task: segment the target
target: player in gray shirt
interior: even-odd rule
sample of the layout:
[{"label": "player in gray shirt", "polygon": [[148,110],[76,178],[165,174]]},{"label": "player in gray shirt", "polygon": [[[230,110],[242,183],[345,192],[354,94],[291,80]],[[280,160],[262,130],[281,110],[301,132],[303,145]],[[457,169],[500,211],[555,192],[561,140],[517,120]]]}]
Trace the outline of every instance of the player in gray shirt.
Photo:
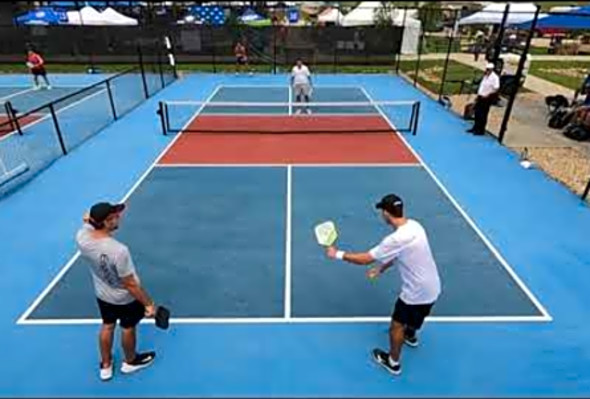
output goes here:
[{"label": "player in gray shirt", "polygon": [[100,375],[101,380],[109,380],[113,374],[112,346],[116,323],[119,319],[122,330],[122,345],[125,356],[121,369],[122,373],[131,373],[150,365],[155,357],[155,352],[136,353],[136,326],[144,316],[151,317],[155,314],[155,304],[142,287],[128,248],[111,236],[118,229],[121,215],[125,208],[124,204],[113,205],[105,202],[94,205],[84,219],[84,224],[77,234],[76,239],[82,258],[88,264],[93,280],[95,293],[103,322],[99,336],[101,358]]}]

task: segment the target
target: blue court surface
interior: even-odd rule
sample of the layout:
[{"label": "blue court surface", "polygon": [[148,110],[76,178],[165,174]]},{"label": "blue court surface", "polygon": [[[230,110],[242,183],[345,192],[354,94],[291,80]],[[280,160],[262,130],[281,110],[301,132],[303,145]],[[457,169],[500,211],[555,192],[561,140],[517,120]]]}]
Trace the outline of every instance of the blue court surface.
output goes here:
[{"label": "blue court surface", "polygon": [[[369,154],[382,144],[374,135],[333,135],[336,140],[365,140],[355,153],[329,153],[330,161],[306,163],[307,152],[280,147],[291,139],[272,136],[270,144],[247,135],[208,138],[195,132],[163,136],[156,110],[160,101],[290,102],[287,75],[240,76],[188,74],[62,158],[21,189],[0,201],[0,251],[2,255],[0,289],[7,295],[0,313],[5,358],[1,365],[0,394],[7,396],[314,396],[590,396],[590,349],[588,316],[590,249],[586,242],[590,211],[576,196],[538,170],[521,169],[517,156],[491,139],[464,134],[469,125],[395,75],[321,75],[316,77],[316,102],[421,101],[418,135],[392,132],[397,144],[391,146],[390,161],[350,160],[368,148]],[[98,380],[97,334],[100,321],[87,266],[77,255],[74,236],[89,205],[100,200],[125,201],[128,205],[117,237],[129,246],[143,284],[153,297],[173,310],[170,330],[157,330],[149,319],[139,327],[139,348],[157,350],[155,365],[127,377],[116,370],[112,382]],[[327,259],[315,241],[312,227],[321,220],[333,219],[340,231],[338,244],[342,249],[367,250],[389,232],[373,204],[387,192],[395,192],[405,199],[407,214],[425,225],[441,276],[443,292],[421,332],[421,347],[402,350],[403,374],[395,378],[373,363],[369,355],[373,347],[388,347],[387,328],[400,283],[395,267],[375,283],[366,279],[364,268]],[[260,117],[261,110],[228,107],[213,117]],[[394,125],[403,115],[394,108],[362,113]],[[295,151],[294,162],[263,162],[276,156],[267,149]],[[225,140],[246,143],[231,162],[224,161],[229,147],[219,146]],[[176,125],[188,127],[196,110],[188,108],[172,116]],[[275,118],[290,118],[280,106],[267,112]],[[395,157],[405,150],[412,159],[407,163]],[[114,359],[118,366],[122,359],[117,340]]]}]

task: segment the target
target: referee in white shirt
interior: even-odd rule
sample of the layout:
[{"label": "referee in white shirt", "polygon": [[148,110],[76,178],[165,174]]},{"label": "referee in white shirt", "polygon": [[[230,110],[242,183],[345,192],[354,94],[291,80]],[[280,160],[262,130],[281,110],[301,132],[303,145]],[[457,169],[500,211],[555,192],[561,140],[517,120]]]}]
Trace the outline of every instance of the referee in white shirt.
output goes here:
[{"label": "referee in white shirt", "polygon": [[393,265],[397,265],[402,279],[401,293],[395,304],[389,331],[390,347],[389,353],[376,347],[372,353],[374,359],[387,370],[395,375],[401,374],[401,365],[400,361],[401,351],[404,342],[410,346],[414,347],[418,346],[418,339],[416,333],[421,327],[426,317],[430,312],[441,291],[441,284],[436,264],[433,257],[425,230],[416,220],[407,219],[404,215],[402,199],[394,194],[388,194],[376,204],[376,208],[381,210],[384,221],[396,230],[384,238],[377,246],[366,252],[357,253],[340,251],[334,247],[327,247],[327,255],[331,258],[339,259],[358,265],[368,265],[377,262],[381,264],[368,270],[367,274],[369,278],[376,278],[382,273]]},{"label": "referee in white shirt", "polygon": [[[295,93],[296,98],[296,102],[301,102],[303,98],[307,104],[310,100],[312,88],[311,74],[307,66],[303,64],[302,59],[297,59],[296,64],[292,69],[291,78],[291,84]],[[296,114],[300,114],[303,110],[299,107],[297,105]],[[311,108],[305,107],[307,113],[311,115]]]},{"label": "referee in white shirt", "polygon": [[494,72],[494,63],[488,63],[478,89],[474,112],[474,124],[472,128],[467,131],[476,135],[484,135],[486,131],[487,120],[490,108],[500,88],[500,81],[498,75]]}]

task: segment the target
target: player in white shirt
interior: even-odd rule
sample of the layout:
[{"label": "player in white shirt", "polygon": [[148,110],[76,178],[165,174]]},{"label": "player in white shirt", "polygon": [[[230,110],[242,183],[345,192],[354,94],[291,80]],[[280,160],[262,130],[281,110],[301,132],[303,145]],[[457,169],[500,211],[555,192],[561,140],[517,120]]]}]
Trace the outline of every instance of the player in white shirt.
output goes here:
[{"label": "player in white shirt", "polygon": [[410,346],[414,347],[418,345],[417,331],[421,328],[425,318],[429,314],[441,291],[441,285],[437,267],[432,254],[425,230],[417,221],[404,217],[402,200],[396,194],[389,194],[382,198],[380,202],[376,204],[376,208],[381,210],[384,221],[396,230],[384,238],[377,246],[366,252],[355,253],[341,251],[332,246],[327,248],[327,257],[343,260],[358,265],[369,265],[376,262],[380,264],[366,271],[369,278],[375,278],[394,265],[398,267],[402,281],[401,293],[395,304],[389,331],[390,345],[389,353],[378,348],[372,351],[373,359],[394,375],[401,374],[401,365],[400,361],[401,351],[404,342]]},{"label": "player in white shirt", "polygon": [[[296,64],[292,69],[291,78],[291,84],[296,97],[296,102],[302,102],[302,96],[306,103],[309,103],[312,90],[312,85],[311,74],[307,66],[303,64],[302,59],[297,59]],[[300,114],[302,111],[302,107],[296,106],[296,114]],[[306,108],[306,112],[311,115],[311,109]]]},{"label": "player in white shirt", "polygon": [[468,132],[478,135],[484,135],[485,133],[489,110],[500,88],[500,81],[498,75],[494,72],[494,63],[488,63],[478,89],[474,112],[474,125]]}]

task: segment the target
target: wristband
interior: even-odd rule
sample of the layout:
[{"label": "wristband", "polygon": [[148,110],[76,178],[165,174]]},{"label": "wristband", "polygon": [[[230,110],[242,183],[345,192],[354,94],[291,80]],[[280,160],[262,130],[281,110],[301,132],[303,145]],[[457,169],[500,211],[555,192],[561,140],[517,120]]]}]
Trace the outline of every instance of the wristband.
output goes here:
[{"label": "wristband", "polygon": [[344,251],[338,250],[335,255],[336,259],[343,260],[345,253]]}]

